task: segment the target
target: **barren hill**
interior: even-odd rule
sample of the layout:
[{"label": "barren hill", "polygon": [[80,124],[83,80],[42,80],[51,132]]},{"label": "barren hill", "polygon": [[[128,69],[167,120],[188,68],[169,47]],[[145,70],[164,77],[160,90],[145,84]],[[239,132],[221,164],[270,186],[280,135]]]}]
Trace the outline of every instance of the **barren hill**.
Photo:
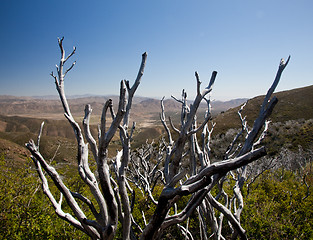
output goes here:
[{"label": "barren hill", "polygon": [[[51,99],[47,99],[43,97],[24,97],[4,96],[0,96],[0,115],[11,116],[16,116],[36,118],[55,119],[57,120],[64,119],[62,106],[59,100],[55,98]],[[160,100],[151,98],[135,97],[133,102],[132,113],[132,119],[138,123],[146,124],[152,121],[158,120],[158,117],[161,110],[160,105]],[[69,102],[73,116],[82,118],[84,114],[84,108],[86,104],[90,104],[93,110],[92,115],[95,122],[95,119],[100,117],[104,103],[107,99],[112,99],[115,106],[118,104],[118,96],[90,96],[88,97],[70,98]],[[235,100],[225,102],[217,101],[212,101],[212,109],[214,115],[228,109],[239,105],[246,101],[246,99],[237,99]],[[179,112],[181,108],[181,104],[171,98],[164,100],[165,111],[172,113]],[[207,105],[203,104],[200,111],[205,111]]]},{"label": "barren hill", "polygon": [[[31,138],[35,139],[40,125],[43,119],[45,119],[45,125],[43,135],[47,137],[47,149],[51,148],[51,145],[56,146],[62,141],[61,146],[69,145],[74,136],[71,128],[63,115],[62,106],[58,100],[5,96],[0,96],[0,139],[4,139],[22,146]],[[271,119],[274,123],[302,119],[306,120],[313,119],[313,86],[275,93],[279,101],[272,114]],[[148,138],[150,139],[157,138],[161,135],[163,130],[159,121],[160,101],[155,99],[145,98],[136,98],[132,111],[133,120],[137,121],[139,126],[136,129],[133,145],[135,147],[143,143]],[[217,101],[212,103],[214,111],[220,113],[212,119],[216,124],[213,135],[221,133],[231,128],[240,128],[240,123],[237,115],[238,105],[245,101],[244,99],[221,103]],[[72,110],[76,117],[83,118],[83,111],[85,103],[90,103],[94,109],[93,113],[92,132],[95,137],[97,134],[97,126],[105,97],[87,97],[69,100]],[[259,96],[249,100],[243,112],[243,116],[247,115],[248,123],[251,127],[253,120],[258,113],[263,97]],[[165,101],[165,107],[167,116],[171,116],[173,120],[178,119],[180,108],[180,104],[170,98]],[[313,141],[311,131],[312,126],[308,123],[303,122],[298,124],[303,130],[302,135],[295,139],[296,143],[306,139],[305,136],[310,137],[309,141]],[[117,97],[111,96],[114,102],[117,102]],[[203,104],[201,112],[205,110],[205,104]],[[75,143],[70,149],[74,151]],[[54,154],[52,149],[50,155]],[[233,106],[232,109],[226,109]],[[286,141],[286,138],[280,141]],[[273,142],[277,140],[273,138]],[[14,145],[11,146],[15,149]]]}]

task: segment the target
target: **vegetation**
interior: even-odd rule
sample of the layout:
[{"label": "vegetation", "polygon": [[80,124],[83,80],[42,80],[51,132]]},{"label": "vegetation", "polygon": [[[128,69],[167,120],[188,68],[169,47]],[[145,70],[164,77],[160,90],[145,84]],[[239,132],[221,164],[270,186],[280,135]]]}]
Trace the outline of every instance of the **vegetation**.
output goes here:
[{"label": "vegetation", "polygon": [[[121,81],[119,106],[115,115],[111,99],[104,104],[97,142],[91,137],[97,129],[90,129],[89,122],[91,109],[88,104],[85,109],[85,117],[82,126],[78,125],[71,114],[64,92],[64,76],[71,70],[75,63],[63,73],[63,64],[74,54],[76,49],[66,58],[62,44],[63,38],[58,40],[62,55],[56,76],[52,73],[59,93],[66,117],[74,131],[78,147],[73,147],[72,135],[64,135],[56,141],[53,135],[59,134],[60,128],[46,130],[46,137],[41,137],[42,126],[37,143],[30,140],[26,147],[31,151],[36,170],[29,166],[30,160],[16,143],[27,137],[33,137],[32,131],[33,127],[28,120],[24,122],[19,118],[2,117],[2,140],[0,161],[1,185],[1,237],[5,239],[85,238],[82,232],[94,239],[134,239],[140,235],[142,239],[177,238],[195,239],[191,236],[218,239],[222,238],[281,239],[300,238],[309,240],[312,236],[312,213],[309,208],[312,204],[311,188],[312,180],[312,165],[310,149],[312,145],[312,121],[305,116],[302,120],[292,119],[285,123],[286,114],[278,115],[282,122],[277,121],[269,132],[269,137],[281,145],[274,146],[271,142],[267,143],[271,150],[271,156],[255,161],[265,154],[265,147],[256,148],[268,128],[265,120],[277,103],[277,99],[271,96],[287,63],[282,60],[275,80],[264,99],[259,115],[251,128],[247,125],[246,118],[242,118],[243,108],[238,112],[242,129],[223,130],[224,125],[212,139],[207,123],[210,119],[210,101],[204,97],[210,92],[217,73],[213,72],[209,85],[201,92],[200,87],[201,83],[196,72],[197,96],[189,108],[184,90],[181,99],[175,99],[182,107],[179,129],[171,122],[172,131],[167,127],[162,99],[161,121],[164,127],[169,142],[164,141],[160,128],[135,130],[134,126],[129,129],[129,114],[134,93],[140,82],[145,63],[145,53],[135,84],[131,88],[128,81]],[[197,108],[202,100],[206,101],[209,110],[204,119],[197,127],[196,116]],[[47,206],[39,186],[50,200],[57,215],[68,223],[52,218],[53,209]],[[159,144],[151,143],[142,144],[144,137],[152,138],[160,135]],[[41,182],[31,181],[34,177],[34,169],[39,175]],[[110,127],[106,128],[107,111],[111,118]],[[84,137],[89,144],[93,157],[88,157],[88,146],[85,142]],[[245,111],[259,102],[252,100]],[[136,147],[135,151],[130,151],[131,139]],[[47,151],[47,155],[43,157],[39,151],[39,141],[41,153]],[[83,232],[68,227],[69,223]],[[116,156],[107,153],[118,150]],[[251,108],[251,116],[255,114],[255,108]],[[120,130],[120,139],[114,133]],[[243,196],[245,200],[245,208],[243,209]],[[209,148],[215,144],[214,151]],[[222,115],[232,114],[225,111]],[[202,146],[197,143],[201,138]],[[79,175],[74,171],[78,167]]]},{"label": "vegetation", "polygon": [[[275,93],[275,95],[278,99],[278,102],[271,115],[270,120],[275,123],[279,123],[283,124],[286,122],[291,121],[308,120],[313,118],[313,85],[311,86]],[[237,116],[237,113],[240,107],[236,107],[218,115],[214,120],[218,123],[214,130],[214,135],[224,133],[229,129],[236,128],[240,125],[240,121]],[[247,120],[250,125],[252,125],[254,120],[258,113],[258,110],[262,102],[263,96],[259,96],[248,100],[248,101],[243,111],[243,116],[247,116]]]},{"label": "vegetation", "polygon": [[[244,189],[245,207],[242,216],[242,225],[247,231],[249,239],[312,239],[313,218],[311,208],[313,202],[311,188],[313,179],[312,172],[312,120],[303,119],[290,120],[283,122],[272,122],[265,143],[271,154],[270,159],[276,159],[275,167],[268,169],[249,186],[249,193],[246,185]],[[13,127],[4,132],[0,132],[0,150],[1,154],[0,175],[1,182],[0,189],[1,210],[0,215],[0,239],[49,239],[53,238],[64,239],[87,239],[86,236],[55,216],[54,210],[43,194],[27,153],[21,145],[30,138],[36,138],[37,127],[32,134],[29,126],[39,124],[41,120],[7,117],[4,119],[10,127],[15,125],[10,120],[16,121],[16,126],[22,123],[27,127],[19,128]],[[58,168],[64,173],[76,168],[75,160],[76,148],[72,138],[67,138],[48,136],[42,136],[41,147],[49,160],[53,157],[58,145],[60,145],[54,160],[55,167],[59,162]],[[145,212],[147,220],[153,210],[141,193],[137,191],[138,200],[134,208],[134,217],[142,227],[143,226],[141,210]],[[212,148],[217,157],[219,148],[222,155],[223,144],[230,141],[239,130],[230,129],[225,133],[215,134],[212,140]],[[171,228],[163,235],[169,239],[182,234],[176,228]],[[66,121],[63,126],[58,124],[63,121],[50,120],[49,124],[59,126],[58,132],[62,133],[68,127]],[[196,228],[197,217],[193,216],[189,221],[189,228]],[[72,170],[70,181],[77,183],[79,179]],[[138,131],[141,135],[139,139],[146,139],[145,131]],[[116,239],[121,237],[119,229]],[[267,160],[262,159],[258,164]],[[155,194],[161,193],[158,189]],[[288,114],[293,115],[292,110]],[[228,190],[231,191],[231,183]],[[78,187],[83,188],[82,184]]]},{"label": "vegetation", "polygon": [[[246,206],[242,218],[243,224],[248,233],[249,239],[313,239],[313,232],[312,228],[313,224],[313,209],[312,211],[313,197],[311,194],[306,198],[307,188],[301,179],[302,176],[292,171],[279,169],[275,171],[266,171],[254,184],[254,188],[246,199]],[[312,178],[313,176],[311,172],[307,177],[306,181],[311,187],[313,183]]]},{"label": "vegetation", "polygon": [[[41,184],[37,179],[35,170],[31,167],[31,163],[30,159],[24,158],[25,161],[21,162],[16,166],[15,159],[9,159],[3,151],[0,157],[0,236],[1,239],[88,239],[67,223],[59,219],[54,216],[54,211],[50,204],[46,199],[40,188]],[[72,186],[77,181],[77,177],[70,180],[73,181]]]},{"label": "vegetation", "polygon": [[[247,231],[249,239],[313,239],[313,211],[311,207],[313,203],[313,196],[307,186],[312,186],[313,180],[312,154],[304,152],[291,152],[285,149],[276,160],[276,166],[266,171],[250,185],[249,195],[244,187],[245,207],[242,216],[242,225]],[[21,147],[5,140],[6,149],[1,148],[0,167],[0,239],[88,239],[88,237],[57,217],[53,209],[42,192],[39,181],[30,160],[26,156]],[[138,223],[143,226],[141,210],[145,213],[147,220],[153,211],[153,205],[150,204],[138,189],[135,195],[138,197],[133,214]],[[73,170],[69,179],[71,187],[83,189],[83,184],[77,184],[80,180]],[[168,238],[173,238],[182,234],[175,228],[171,228],[164,235]],[[63,173],[73,168],[73,164],[58,164]],[[196,228],[197,216],[190,219],[189,228]],[[160,193],[160,189],[155,191],[155,195]],[[116,239],[120,239],[121,235],[117,234]],[[231,184],[227,190],[231,192]]]}]

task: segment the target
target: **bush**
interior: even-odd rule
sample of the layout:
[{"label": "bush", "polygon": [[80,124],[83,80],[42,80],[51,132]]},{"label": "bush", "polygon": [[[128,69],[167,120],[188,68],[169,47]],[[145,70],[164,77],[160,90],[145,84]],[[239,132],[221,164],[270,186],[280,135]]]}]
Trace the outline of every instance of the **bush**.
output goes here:
[{"label": "bush", "polygon": [[[313,210],[311,206],[313,205],[313,195],[306,196],[307,192],[307,188],[299,175],[288,170],[279,169],[275,171],[267,171],[254,183],[257,187],[250,193],[246,199],[246,204],[242,216],[242,223],[248,234],[249,239],[313,239]],[[306,180],[309,185],[312,185],[312,173],[310,173],[306,176]]]},{"label": "bush", "polygon": [[[88,239],[86,236],[76,229],[56,216],[50,203],[41,190],[41,186],[34,169],[30,167],[31,163],[30,160],[21,167],[16,168],[13,162],[7,159],[5,154],[2,154],[0,158],[0,235],[0,239]],[[37,182],[33,180],[37,178]]]}]

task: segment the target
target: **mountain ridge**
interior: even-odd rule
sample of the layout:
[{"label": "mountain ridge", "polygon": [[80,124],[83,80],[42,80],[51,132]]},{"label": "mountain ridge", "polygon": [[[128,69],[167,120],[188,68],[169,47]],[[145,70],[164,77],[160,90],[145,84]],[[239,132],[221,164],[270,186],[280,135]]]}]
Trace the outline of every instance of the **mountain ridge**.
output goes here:
[{"label": "mountain ridge", "polygon": [[[293,144],[296,145],[300,142],[306,141],[309,143],[313,142],[312,134],[313,124],[313,85],[311,86],[274,93],[274,96],[278,97],[278,102],[272,114],[269,119],[274,123],[269,124],[275,131],[277,122],[281,125],[287,123],[287,127],[283,129],[283,133],[276,139],[274,134],[268,141],[273,142],[273,147],[284,144],[284,140],[295,139]],[[42,136],[49,137],[50,145],[57,145],[57,142],[62,140],[68,144],[75,138],[72,129],[64,117],[63,112],[54,114],[48,113],[49,118],[42,117],[38,115],[34,118],[22,116],[9,116],[0,114],[0,139],[4,139],[16,143],[21,146],[31,138],[35,139],[42,121],[46,121]],[[158,100],[145,99],[137,105],[135,104],[131,114],[132,118],[131,121],[136,121],[139,127],[136,127],[133,145],[137,147],[145,142],[146,139],[156,139],[160,137],[164,131],[159,119],[159,102]],[[216,123],[212,136],[219,136],[225,134],[228,129],[239,129],[241,125],[237,112],[241,106],[237,106],[224,111],[213,117],[212,121]],[[251,127],[255,118],[256,118],[263,100],[264,96],[259,96],[249,100],[242,113],[243,117],[247,116],[248,125]],[[164,106],[176,111],[174,112],[166,111],[166,117],[171,116],[176,125],[180,121],[179,116],[180,104],[173,100],[167,99]],[[97,114],[91,124],[91,132],[95,137],[97,134],[97,125],[100,119]],[[83,113],[80,108],[78,123],[82,121]],[[296,124],[302,132],[293,132],[292,128],[296,128]],[[96,100],[92,105],[103,106],[103,102],[97,104]],[[151,112],[144,112],[143,109],[146,110],[149,106]],[[61,105],[56,99],[53,103]],[[51,118],[51,116],[59,116],[60,120],[57,117]],[[74,109],[82,107],[77,105]],[[296,121],[299,119],[305,119],[301,121]],[[205,110],[204,103],[202,110]],[[38,112],[41,109],[34,109]],[[286,137],[281,137],[284,133]],[[22,99],[14,99],[18,101]],[[60,106],[61,111],[63,106]],[[12,149],[15,148],[12,144]],[[155,109],[158,110],[156,114]],[[306,122],[307,120],[312,122]]]},{"label": "mountain ridge", "polygon": [[[63,110],[61,102],[57,99],[34,97],[22,97],[16,96],[0,95],[0,114],[8,116],[22,116],[40,118],[47,118],[50,113],[50,118],[55,118],[60,119],[55,115],[59,115],[63,120]],[[109,95],[106,96],[86,96],[75,98],[68,97],[68,99],[73,115],[78,116],[82,116],[86,104],[90,104],[93,109],[93,115],[101,115],[102,108],[106,100],[112,99],[115,107],[118,103],[119,96]],[[134,97],[133,102],[133,112],[138,113],[151,113],[155,114],[161,112],[160,100],[154,98],[142,97]],[[214,114],[218,113],[237,106],[245,102],[248,99],[242,98],[240,99],[235,99],[223,102],[224,101],[212,101],[211,103]],[[170,98],[164,100],[165,111],[170,112],[180,112],[181,104]],[[202,104],[201,107],[204,111],[206,108],[206,104]]]},{"label": "mountain ridge", "polygon": [[[304,119],[304,120],[313,119],[313,85],[304,87],[298,88],[273,93],[273,96],[277,96],[278,102],[269,118],[273,122],[287,122],[285,121]],[[237,128],[241,126],[241,124],[238,115],[239,106],[228,110],[221,114],[217,115],[214,120],[218,123],[216,127],[219,131],[225,131],[230,128]],[[259,114],[259,110],[265,96],[263,95],[248,99],[247,104],[242,112],[243,117],[247,115],[247,120],[249,125],[253,125],[253,121],[257,116]]]}]

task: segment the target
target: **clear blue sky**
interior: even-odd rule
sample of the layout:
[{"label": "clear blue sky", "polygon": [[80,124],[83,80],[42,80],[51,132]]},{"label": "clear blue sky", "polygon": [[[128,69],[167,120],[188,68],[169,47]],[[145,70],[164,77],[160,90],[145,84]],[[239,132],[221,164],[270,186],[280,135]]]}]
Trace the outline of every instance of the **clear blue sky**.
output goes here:
[{"label": "clear blue sky", "polygon": [[141,0],[117,1],[43,0],[33,1],[1,0],[0,5],[0,79],[1,85],[0,94],[29,96],[56,94],[54,82],[49,74],[54,71],[60,55],[57,43],[57,37],[65,37],[64,46],[69,53],[75,45],[78,50],[72,59],[78,62],[66,79],[66,91],[68,95],[89,94],[107,95],[119,93],[119,80],[126,79],[133,81],[136,76],[143,52],[148,51],[148,56],[145,74],[136,95],[158,97],[174,95],[178,97],[184,87],[192,98],[197,88],[193,72],[198,71],[204,87],[208,81],[213,70],[218,71],[217,80],[212,93],[212,98],[224,100],[241,97],[252,97],[266,93],[274,78],[280,59],[291,55],[291,60],[283,75],[277,91],[313,85],[313,0],[245,0],[214,1],[208,0],[161,0],[155,1]]}]

